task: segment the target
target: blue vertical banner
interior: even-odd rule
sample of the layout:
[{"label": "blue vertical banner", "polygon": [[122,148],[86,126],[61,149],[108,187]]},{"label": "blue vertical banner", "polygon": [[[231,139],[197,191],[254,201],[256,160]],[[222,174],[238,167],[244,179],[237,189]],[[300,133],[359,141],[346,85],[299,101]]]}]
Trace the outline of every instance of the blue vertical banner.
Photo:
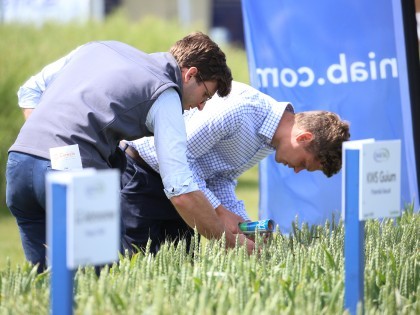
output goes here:
[{"label": "blue vertical banner", "polygon": [[[251,85],[280,101],[290,101],[294,106],[296,112],[312,110],[327,110],[335,112],[350,123],[351,140],[371,138],[378,140],[400,139],[402,143],[401,208],[407,203],[415,202],[416,210],[418,206],[418,193],[411,110],[405,51],[405,43],[401,7],[401,3],[396,0],[349,1],[309,0],[242,0],[246,48],[249,66]],[[273,154],[260,162],[260,219],[274,219],[284,233],[290,232],[292,222],[297,216],[299,221],[311,224],[322,224],[336,213],[338,218],[341,207],[341,174],[328,178],[320,172],[310,173],[306,171],[296,174],[292,170],[275,162]]]}]

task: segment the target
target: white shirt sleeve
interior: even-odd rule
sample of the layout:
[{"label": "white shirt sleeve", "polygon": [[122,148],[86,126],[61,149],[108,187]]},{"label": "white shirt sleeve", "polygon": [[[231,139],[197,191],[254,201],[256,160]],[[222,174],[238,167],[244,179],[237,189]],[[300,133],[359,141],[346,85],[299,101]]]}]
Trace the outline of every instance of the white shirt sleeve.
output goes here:
[{"label": "white shirt sleeve", "polygon": [[17,93],[18,97],[18,103],[21,108],[35,108],[39,102],[42,95],[46,88],[54,79],[63,67],[67,64],[74,54],[81,46],[79,46],[67,55],[52,63],[46,66],[37,74],[28,79],[20,88]]},{"label": "white shirt sleeve", "polygon": [[193,179],[192,173],[188,165],[186,154],[187,146],[187,140],[184,119],[182,113],[182,107],[179,95],[175,90],[171,88],[163,92],[154,103],[149,112],[146,121],[146,125],[149,130],[154,133],[154,139],[160,174],[163,182],[165,194],[169,198],[194,191],[199,190],[198,186]]}]

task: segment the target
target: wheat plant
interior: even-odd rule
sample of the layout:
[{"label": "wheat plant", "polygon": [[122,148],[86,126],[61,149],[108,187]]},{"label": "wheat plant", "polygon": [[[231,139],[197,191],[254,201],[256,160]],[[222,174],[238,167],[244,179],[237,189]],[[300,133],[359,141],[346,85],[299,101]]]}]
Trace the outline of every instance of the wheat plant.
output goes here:
[{"label": "wheat plant", "polygon": [[[98,277],[93,267],[80,268],[75,274],[74,289],[74,314],[265,314],[346,314],[344,307],[344,222],[311,227],[294,222],[292,234],[286,236],[277,231],[267,243],[257,236],[257,252],[249,256],[243,246],[225,250],[224,240],[200,242],[196,234],[191,250],[187,252],[185,241],[176,246],[172,243],[165,243],[162,249],[154,256],[147,250],[131,256],[123,255],[118,262],[103,268]],[[408,208],[399,219],[370,220],[365,223],[365,279],[364,306],[359,307],[366,314],[420,314],[420,286],[419,282],[420,266],[419,238],[420,215]],[[47,314],[49,310],[50,281],[51,271],[37,275],[34,268],[28,264],[13,267],[10,262],[6,269],[0,272],[0,314]]]}]

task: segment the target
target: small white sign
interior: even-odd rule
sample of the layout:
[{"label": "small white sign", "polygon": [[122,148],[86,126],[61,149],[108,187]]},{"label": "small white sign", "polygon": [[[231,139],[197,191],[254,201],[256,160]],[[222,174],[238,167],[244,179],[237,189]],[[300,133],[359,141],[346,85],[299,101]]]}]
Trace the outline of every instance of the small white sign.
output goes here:
[{"label": "small white sign", "polygon": [[51,167],[55,170],[80,170],[83,168],[79,149],[78,144],[70,145],[52,148],[49,149],[50,153]]},{"label": "small white sign", "polygon": [[376,218],[393,217],[399,216],[401,211],[401,153],[401,140],[393,140],[391,141],[380,141],[372,143],[363,144],[360,154],[360,173],[359,208],[359,219],[363,220]]},{"label": "small white sign", "polygon": [[75,268],[86,265],[97,265],[117,261],[120,241],[120,203],[119,199],[120,179],[120,174],[118,170],[114,169],[100,170],[85,175],[81,174],[73,176],[68,192],[67,223],[67,264],[69,268]]}]

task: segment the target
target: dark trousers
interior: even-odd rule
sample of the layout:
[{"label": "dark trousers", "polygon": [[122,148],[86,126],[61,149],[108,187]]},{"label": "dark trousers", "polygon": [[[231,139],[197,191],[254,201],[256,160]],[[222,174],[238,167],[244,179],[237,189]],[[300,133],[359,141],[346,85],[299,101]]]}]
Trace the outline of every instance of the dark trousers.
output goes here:
[{"label": "dark trousers", "polygon": [[189,248],[191,239],[194,234],[194,230],[185,223],[164,193],[164,189],[160,175],[151,168],[145,163],[140,164],[127,155],[127,166],[125,171],[122,176],[121,205],[121,209],[122,225],[121,229],[123,250],[127,250],[131,253],[137,252],[137,248],[144,250],[150,237],[151,245],[150,251],[155,254],[163,242],[168,241],[177,243],[181,238],[186,240],[188,250]]}]

